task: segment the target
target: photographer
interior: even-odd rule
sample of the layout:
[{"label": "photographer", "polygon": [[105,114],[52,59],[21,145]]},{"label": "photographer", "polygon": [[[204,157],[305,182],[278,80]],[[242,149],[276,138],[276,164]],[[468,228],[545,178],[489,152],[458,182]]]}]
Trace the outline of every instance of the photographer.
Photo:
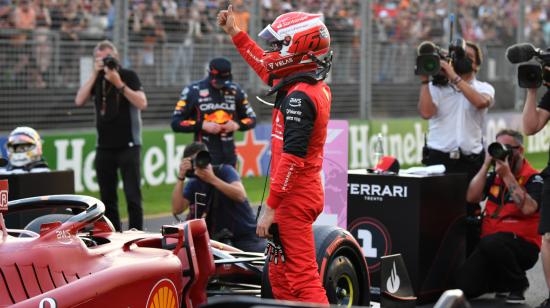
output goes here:
[{"label": "photographer", "polygon": [[[541,176],[546,180],[542,192],[542,201],[540,213],[539,232],[542,236],[541,256],[545,278],[549,292],[549,297],[538,307],[542,308],[546,307],[550,307],[550,179],[550,159],[545,169],[541,172]],[[526,135],[533,135],[541,131],[546,125],[550,119],[550,90],[548,90],[550,83],[546,82],[544,84],[547,88],[546,92],[540,101],[537,108],[536,99],[537,88],[531,88],[527,89],[527,94],[523,112],[523,130]],[[545,67],[545,71],[550,71],[549,67]]]},{"label": "photographer", "polygon": [[143,229],[143,211],[142,206],[140,166],[141,132],[141,111],[147,108],[147,100],[136,72],[121,67],[118,60],[118,53],[116,48],[110,41],[101,41],[94,49],[95,62],[92,74],[79,90],[75,100],[76,106],[82,106],[93,96],[95,105],[97,136],[97,143],[95,164],[101,199],[106,207],[106,216],[111,220],[117,231],[121,231],[121,225],[119,216],[117,190],[119,168],[122,177],[129,215],[129,228]]},{"label": "photographer", "polygon": [[231,245],[244,251],[263,252],[266,245],[265,241],[257,237],[255,232],[256,228],[255,218],[248,201],[244,187],[236,170],[230,165],[225,164],[213,166],[209,163],[203,168],[198,167],[197,156],[199,152],[208,150],[203,143],[194,142],[186,147],[180,165],[178,176],[178,180],[173,189],[172,196],[172,211],[175,216],[189,208],[187,219],[200,218],[205,218],[211,238],[223,242],[230,242]]},{"label": "photographer", "polygon": [[[454,60],[451,66],[446,60],[440,60],[441,72],[449,81],[446,85],[436,85],[429,81],[430,76],[420,75],[421,84],[418,108],[422,118],[429,119],[429,130],[427,138],[427,143],[423,152],[423,164],[428,165],[444,164],[447,173],[466,173],[468,182],[477,173],[484,161],[483,141],[483,133],[482,129],[485,124],[487,111],[494,104],[494,89],[490,84],[476,80],[476,75],[482,62],[482,54],[479,46],[471,42],[466,42],[465,56]],[[468,228],[467,243],[467,253],[471,252],[477,241],[478,236],[475,225]],[[471,218],[479,215],[479,204],[467,204],[467,216]]]},{"label": "photographer", "polygon": [[[482,224],[481,240],[475,249],[458,272],[457,283],[468,298],[476,297],[488,292],[509,293],[505,302],[517,304],[525,302],[524,293],[529,285],[525,272],[536,264],[541,243],[541,238],[537,231],[539,218],[538,205],[540,204],[543,179],[524,157],[523,137],[519,132],[512,130],[502,130],[496,136],[497,143],[489,145],[489,152],[481,168],[470,183],[467,193],[467,202],[475,202],[486,201]],[[488,172],[493,162],[495,167],[493,172]]]},{"label": "photographer", "polygon": [[228,164],[236,167],[237,157],[235,152],[234,131],[244,131],[254,128],[256,124],[256,116],[247,99],[247,95],[238,84],[232,82],[231,62],[225,58],[214,58],[209,62],[208,76],[204,79],[188,86],[183,89],[173,114],[171,126],[174,132],[194,133],[194,140],[205,143],[211,155],[213,164]]}]

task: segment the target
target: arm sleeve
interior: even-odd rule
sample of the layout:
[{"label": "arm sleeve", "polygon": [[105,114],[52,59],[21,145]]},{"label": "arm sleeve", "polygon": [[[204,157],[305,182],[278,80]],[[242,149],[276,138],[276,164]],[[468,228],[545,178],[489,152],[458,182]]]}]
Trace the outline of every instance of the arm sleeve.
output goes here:
[{"label": "arm sleeve", "polygon": [[236,35],[232,38],[233,42],[237,49],[243,58],[254,70],[263,81],[268,85],[269,79],[269,74],[266,69],[261,62],[264,52],[248,35],[245,31],[241,31]]},{"label": "arm sleeve", "polygon": [[493,86],[488,83],[484,82],[480,83],[481,86],[477,89],[475,90],[477,91],[481,94],[483,94],[487,95],[491,98],[491,102],[489,107],[493,106],[495,102],[494,98],[495,92],[495,90]]},{"label": "arm sleeve", "polygon": [[[240,181],[240,177],[235,168],[230,165],[226,165],[224,164],[217,175],[217,176],[225,182],[230,184],[234,182]],[[215,168],[217,167],[212,167]]]},{"label": "arm sleeve", "polygon": [[430,82],[429,87],[429,91],[432,98],[432,100],[433,104],[437,107],[439,107],[440,100],[441,96],[441,87],[437,86],[434,86],[433,83]]},{"label": "arm sleeve", "polygon": [[194,194],[196,190],[194,187],[196,182],[195,180],[191,180],[184,186],[183,193],[183,197],[189,201],[190,203],[194,203]]},{"label": "arm sleeve", "polygon": [[173,132],[180,132],[189,133],[193,132],[196,133],[200,132],[202,126],[202,122],[200,118],[200,114],[195,105],[195,100],[192,92],[193,90],[191,86],[188,86],[181,91],[180,99],[177,103],[175,109],[173,113],[171,125]]},{"label": "arm sleeve", "polygon": [[140,80],[136,73],[133,71],[128,71],[128,73],[125,77],[126,80],[123,80],[127,86],[131,89],[135,91],[143,91],[142,85]]},{"label": "arm sleeve", "polygon": [[256,125],[256,115],[249,102],[248,103],[247,94],[241,89],[239,89],[236,104],[236,110],[238,119],[239,129],[241,131],[245,131],[254,128]]},{"label": "arm sleeve", "polygon": [[540,209],[542,197],[542,193],[544,182],[543,178],[539,174],[535,174],[529,178],[526,184],[525,183],[525,188],[527,192],[537,203],[539,209]]},{"label": "arm sleeve", "polygon": [[272,177],[272,182],[270,186],[270,193],[266,204],[275,210],[279,205],[286,194],[293,189],[292,187],[304,166],[305,159],[316,116],[316,109],[314,104],[308,96],[302,92],[293,92],[283,100],[281,111],[285,120],[283,152],[277,166],[275,174]]},{"label": "arm sleeve", "polygon": [[544,95],[541,99],[538,105],[538,107],[545,110],[550,112],[550,88]]}]

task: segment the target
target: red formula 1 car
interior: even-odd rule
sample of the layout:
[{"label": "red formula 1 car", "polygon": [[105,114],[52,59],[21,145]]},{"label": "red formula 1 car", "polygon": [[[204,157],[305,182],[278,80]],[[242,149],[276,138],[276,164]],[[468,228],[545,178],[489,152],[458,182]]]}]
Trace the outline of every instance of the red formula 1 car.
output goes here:
[{"label": "red formula 1 car", "polygon": [[[263,254],[244,252],[218,242],[210,240],[204,220],[194,220],[176,225],[163,226],[160,234],[137,231],[115,232],[111,224],[103,214],[105,209],[101,201],[91,197],[70,195],[58,195],[23,199],[9,202],[7,220],[24,212],[39,211],[43,214],[20,229],[8,229],[9,237],[0,243],[0,306],[27,307],[143,307],[196,307],[207,301],[207,296],[241,294],[270,297],[270,290]],[[369,304],[369,281],[367,267],[359,246],[348,231],[333,227],[322,226],[314,228],[316,240],[317,258],[322,279],[330,302],[349,306]]]}]

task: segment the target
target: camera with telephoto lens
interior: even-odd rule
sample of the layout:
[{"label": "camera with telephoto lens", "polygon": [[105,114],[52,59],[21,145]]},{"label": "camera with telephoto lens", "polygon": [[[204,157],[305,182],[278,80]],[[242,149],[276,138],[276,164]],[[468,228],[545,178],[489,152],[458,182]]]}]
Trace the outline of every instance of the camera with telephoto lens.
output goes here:
[{"label": "camera with telephoto lens", "polygon": [[509,158],[512,154],[512,149],[511,149],[504,145],[498,142],[492,142],[488,147],[488,152],[491,157],[497,160],[504,161],[508,156]]},{"label": "camera with telephoto lens", "polygon": [[[541,86],[543,82],[550,82],[550,73],[545,68],[550,66],[550,48],[543,50],[528,43],[521,43],[510,46],[506,51],[506,56],[512,64],[523,63],[518,66],[518,83],[521,88],[537,88]],[[535,61],[529,61],[533,59],[534,57]]]},{"label": "camera with telephoto lens", "polygon": [[446,61],[452,64],[454,69],[458,74],[463,73],[461,67],[456,66],[467,58],[466,53],[466,41],[462,39],[457,39],[449,45],[448,50],[445,50],[430,41],[423,41],[417,48],[417,56],[415,70],[415,75],[421,75],[432,76],[432,81],[434,85],[440,86],[444,86],[448,84],[448,79],[442,74],[441,69],[440,60]]},{"label": "camera with telephoto lens", "polygon": [[211,157],[208,151],[204,150],[200,151],[196,154],[196,155],[191,161],[192,169],[188,170],[185,176],[190,178],[195,177],[196,177],[195,172],[194,173],[195,168],[200,169],[205,169],[211,162]]},{"label": "camera with telephoto lens", "polygon": [[104,58],[103,57],[103,62],[104,66],[105,66],[112,70],[117,70],[119,66],[118,60],[115,58],[109,55]]}]

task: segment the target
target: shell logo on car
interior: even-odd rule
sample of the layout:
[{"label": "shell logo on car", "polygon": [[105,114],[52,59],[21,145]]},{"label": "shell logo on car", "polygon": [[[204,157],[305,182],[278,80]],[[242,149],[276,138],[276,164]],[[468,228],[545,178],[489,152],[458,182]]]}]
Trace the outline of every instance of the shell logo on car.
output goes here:
[{"label": "shell logo on car", "polygon": [[146,307],[149,308],[174,308],[179,307],[179,304],[177,296],[177,292],[175,286],[170,279],[162,279],[155,285],[149,295]]}]

